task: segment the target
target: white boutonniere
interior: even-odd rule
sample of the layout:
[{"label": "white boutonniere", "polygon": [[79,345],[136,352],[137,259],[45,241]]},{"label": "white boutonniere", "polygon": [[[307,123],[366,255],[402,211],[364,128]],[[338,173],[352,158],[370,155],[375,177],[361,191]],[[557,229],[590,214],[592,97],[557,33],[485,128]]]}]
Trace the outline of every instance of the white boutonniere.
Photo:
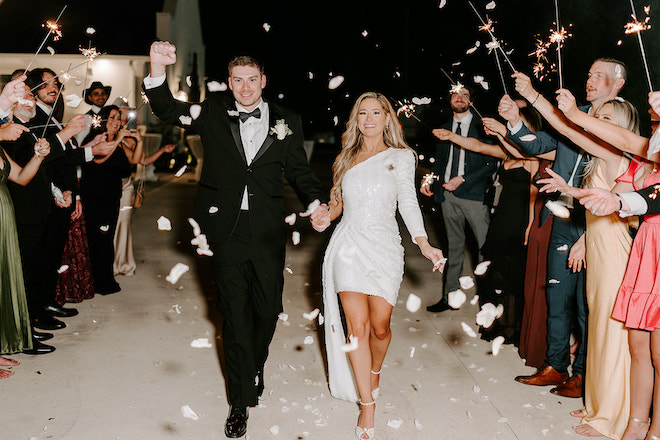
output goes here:
[{"label": "white boutonniere", "polygon": [[286,123],[284,119],[276,120],[276,125],[273,127],[271,127],[270,134],[275,134],[278,140],[283,140],[288,135],[294,134],[293,133]]},{"label": "white boutonniere", "polygon": [[237,117],[239,116],[239,112],[236,110],[231,110],[231,109],[227,111],[228,116],[233,117]]}]

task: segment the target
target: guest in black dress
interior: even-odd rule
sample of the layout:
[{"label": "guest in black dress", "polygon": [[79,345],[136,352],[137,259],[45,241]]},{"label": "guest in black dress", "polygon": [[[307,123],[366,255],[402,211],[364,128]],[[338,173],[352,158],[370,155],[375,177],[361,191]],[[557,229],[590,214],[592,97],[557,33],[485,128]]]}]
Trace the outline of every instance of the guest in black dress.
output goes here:
[{"label": "guest in black dress", "polygon": [[[105,136],[105,142],[112,142],[115,146],[113,152],[105,156],[98,157],[83,166],[80,188],[84,214],[87,222],[87,234],[96,293],[107,295],[121,290],[114,277],[113,269],[114,255],[114,238],[122,191],[122,179],[131,175],[131,164],[137,163],[142,157],[142,141],[138,131],[122,129],[120,112],[117,106],[112,105],[102,108],[99,113],[100,121],[99,127],[93,127],[84,142],[87,142],[99,135]],[[126,138],[134,138],[136,142],[127,142]]]}]

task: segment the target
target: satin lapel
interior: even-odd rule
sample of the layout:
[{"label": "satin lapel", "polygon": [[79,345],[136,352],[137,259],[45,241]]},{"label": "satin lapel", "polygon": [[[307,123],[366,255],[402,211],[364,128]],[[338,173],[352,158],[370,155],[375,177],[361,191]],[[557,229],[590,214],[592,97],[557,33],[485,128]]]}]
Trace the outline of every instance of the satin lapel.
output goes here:
[{"label": "satin lapel", "polygon": [[275,135],[270,133],[270,127],[275,127],[275,121],[283,118],[276,114],[275,115],[275,110],[272,105],[269,104],[269,124],[268,129],[269,133],[252,161],[253,163],[261,157],[265,153],[275,140]]},{"label": "satin lapel", "polygon": [[245,153],[242,143],[238,119],[237,117],[228,117],[228,121],[235,143],[237,149],[245,164],[247,164]]}]

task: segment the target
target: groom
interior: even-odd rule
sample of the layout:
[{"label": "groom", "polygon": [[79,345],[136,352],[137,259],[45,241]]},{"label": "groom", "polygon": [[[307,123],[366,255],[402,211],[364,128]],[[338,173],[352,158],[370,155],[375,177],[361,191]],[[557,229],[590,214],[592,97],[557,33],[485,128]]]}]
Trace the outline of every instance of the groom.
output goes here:
[{"label": "groom", "polygon": [[[228,65],[228,82],[234,99],[220,94],[210,94],[202,104],[181,103],[173,98],[166,82],[166,66],[176,63],[175,46],[167,42],[154,42],[150,51],[150,74],[144,81],[145,90],[155,114],[165,122],[185,128],[194,128],[201,136],[204,147],[204,165],[199,185],[194,214],[210,243],[214,276],[218,289],[218,306],[224,318],[223,341],[227,373],[228,398],[231,408],[225,426],[225,436],[232,438],[242,437],[247,430],[248,407],[257,405],[264,388],[263,369],[279,314],[282,310],[283,273],[287,231],[285,223],[283,174],[305,207],[316,199],[323,200],[320,183],[310,168],[303,147],[302,123],[298,114],[262,98],[262,91],[266,84],[263,68],[257,60],[244,56],[234,58]],[[314,227],[329,222],[327,206],[321,204],[312,215]]]}]

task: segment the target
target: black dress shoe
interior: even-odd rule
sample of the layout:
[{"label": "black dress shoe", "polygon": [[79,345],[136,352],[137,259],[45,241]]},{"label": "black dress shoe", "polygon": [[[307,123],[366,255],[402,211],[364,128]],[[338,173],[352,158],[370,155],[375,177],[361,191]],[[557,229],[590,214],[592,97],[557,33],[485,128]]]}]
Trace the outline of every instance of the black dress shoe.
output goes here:
[{"label": "black dress shoe", "polygon": [[107,286],[101,287],[96,289],[96,293],[102,295],[109,295],[121,291],[121,288],[118,283],[115,282],[114,284]]},{"label": "black dress shoe", "polygon": [[53,338],[55,336],[51,333],[41,332],[39,332],[33,329],[32,332],[33,339],[37,341],[43,341],[48,340]]},{"label": "black dress shoe", "polygon": [[442,312],[446,310],[455,310],[443,299],[438,302],[426,308],[428,312],[437,313]]},{"label": "black dress shoe", "polygon": [[42,343],[37,340],[33,340],[33,349],[23,351],[24,354],[33,355],[38,355],[50,353],[55,351],[55,347],[48,345]]},{"label": "black dress shoe", "polygon": [[246,407],[236,407],[232,406],[230,409],[230,413],[226,421],[225,428],[225,433],[226,437],[231,438],[238,438],[244,436],[247,430],[248,411]]},{"label": "black dress shoe", "polygon": [[67,308],[60,306],[57,304],[53,304],[45,307],[45,311],[52,316],[57,317],[69,317],[74,316],[79,314],[78,310],[74,308]]},{"label": "black dress shoe", "polygon": [[33,318],[32,326],[42,330],[55,330],[65,328],[66,324],[52,316],[48,315],[43,316],[38,318]]}]

